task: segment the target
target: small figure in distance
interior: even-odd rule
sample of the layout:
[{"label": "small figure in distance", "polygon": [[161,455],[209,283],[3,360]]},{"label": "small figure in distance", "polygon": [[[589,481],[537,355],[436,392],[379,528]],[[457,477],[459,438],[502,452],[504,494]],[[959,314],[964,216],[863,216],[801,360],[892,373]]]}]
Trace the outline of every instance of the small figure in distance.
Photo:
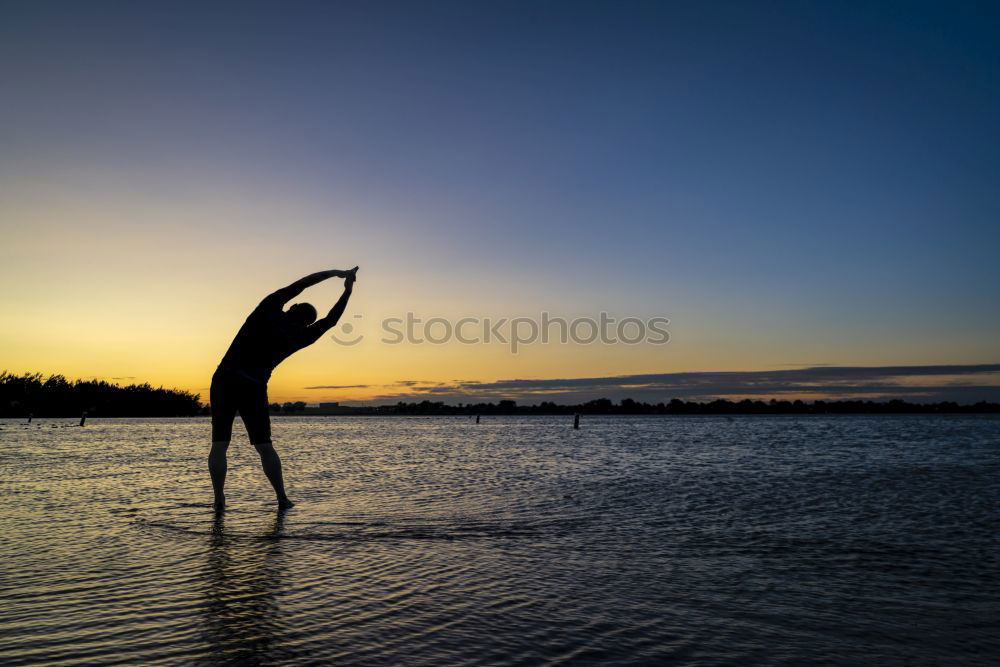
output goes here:
[{"label": "small figure in distance", "polygon": [[[210,391],[212,423],[212,446],[207,460],[215,497],[214,506],[218,512],[225,508],[224,488],[227,470],[227,454],[236,412],[240,414],[251,442],[260,456],[262,467],[277,496],[279,508],[286,509],[293,506],[285,492],[280,458],[274,448],[271,439],[267,383],[274,368],[293,353],[314,343],[339,321],[351,296],[358,268],[347,270],[331,270],[314,273],[276,291],[264,298],[246,320],[236,335],[213,376]],[[317,310],[309,303],[296,303],[284,311],[284,305],[307,288],[333,277],[344,278],[344,289],[340,298],[325,317],[317,320]]]}]

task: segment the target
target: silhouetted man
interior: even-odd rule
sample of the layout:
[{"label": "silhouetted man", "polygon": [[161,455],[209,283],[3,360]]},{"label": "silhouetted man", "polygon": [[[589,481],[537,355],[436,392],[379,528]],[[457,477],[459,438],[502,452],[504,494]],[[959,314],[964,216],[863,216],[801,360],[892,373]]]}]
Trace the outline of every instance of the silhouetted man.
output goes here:
[{"label": "silhouetted man", "polygon": [[[248,317],[234,339],[212,378],[210,393],[212,420],[212,445],[208,460],[215,497],[215,509],[220,510],[225,507],[224,487],[227,470],[226,452],[230,443],[235,415],[239,412],[252,443],[260,456],[263,469],[277,496],[279,507],[287,508],[293,505],[285,493],[280,459],[271,442],[267,383],[274,368],[291,354],[315,342],[340,320],[352,293],[358,267],[348,270],[330,270],[311,274],[267,296]],[[283,305],[309,287],[332,277],[344,278],[344,292],[327,316],[317,321],[317,310],[309,303],[295,303],[286,312]]]}]

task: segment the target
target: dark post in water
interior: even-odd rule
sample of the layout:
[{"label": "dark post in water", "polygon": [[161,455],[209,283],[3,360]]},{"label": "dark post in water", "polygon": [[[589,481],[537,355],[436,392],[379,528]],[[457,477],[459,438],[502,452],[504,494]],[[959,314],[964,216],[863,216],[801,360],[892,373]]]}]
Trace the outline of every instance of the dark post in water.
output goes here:
[{"label": "dark post in water", "polygon": [[577,430],[579,429],[580,416],[577,412],[574,417],[574,423],[573,428]]},{"label": "dark post in water", "polygon": [[83,411],[79,424],[80,427],[84,427],[87,415],[87,411]]}]

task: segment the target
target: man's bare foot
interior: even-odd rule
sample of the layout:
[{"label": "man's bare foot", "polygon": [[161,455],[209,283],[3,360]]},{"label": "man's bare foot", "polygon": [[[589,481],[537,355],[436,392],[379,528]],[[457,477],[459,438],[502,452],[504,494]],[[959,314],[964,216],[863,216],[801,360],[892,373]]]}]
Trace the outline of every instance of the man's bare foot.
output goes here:
[{"label": "man's bare foot", "polygon": [[294,506],[294,503],[286,497],[278,500],[278,505],[279,509],[283,510],[288,509]]},{"label": "man's bare foot", "polygon": [[213,504],[213,507],[216,512],[220,512],[224,510],[226,505],[226,501],[225,496],[217,496]]}]

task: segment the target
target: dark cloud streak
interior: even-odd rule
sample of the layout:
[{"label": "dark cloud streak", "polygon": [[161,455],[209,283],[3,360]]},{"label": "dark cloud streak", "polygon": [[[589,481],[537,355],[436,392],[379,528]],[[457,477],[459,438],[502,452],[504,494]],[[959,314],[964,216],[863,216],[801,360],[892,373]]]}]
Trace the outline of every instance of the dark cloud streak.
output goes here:
[{"label": "dark cloud streak", "polygon": [[785,370],[665,373],[602,377],[546,379],[512,379],[489,382],[468,381],[420,386],[412,384],[406,392],[392,392],[376,397],[381,400],[421,400],[425,398],[450,402],[489,401],[512,398],[529,404],[549,400],[560,402],[579,402],[603,397],[618,400],[626,397],[653,402],[666,401],[675,398],[694,400],[741,397],[866,398],[907,398],[926,401],[955,400],[961,401],[996,400],[1000,395],[1000,364],[955,365],[957,364],[913,366],[818,366]]}]

